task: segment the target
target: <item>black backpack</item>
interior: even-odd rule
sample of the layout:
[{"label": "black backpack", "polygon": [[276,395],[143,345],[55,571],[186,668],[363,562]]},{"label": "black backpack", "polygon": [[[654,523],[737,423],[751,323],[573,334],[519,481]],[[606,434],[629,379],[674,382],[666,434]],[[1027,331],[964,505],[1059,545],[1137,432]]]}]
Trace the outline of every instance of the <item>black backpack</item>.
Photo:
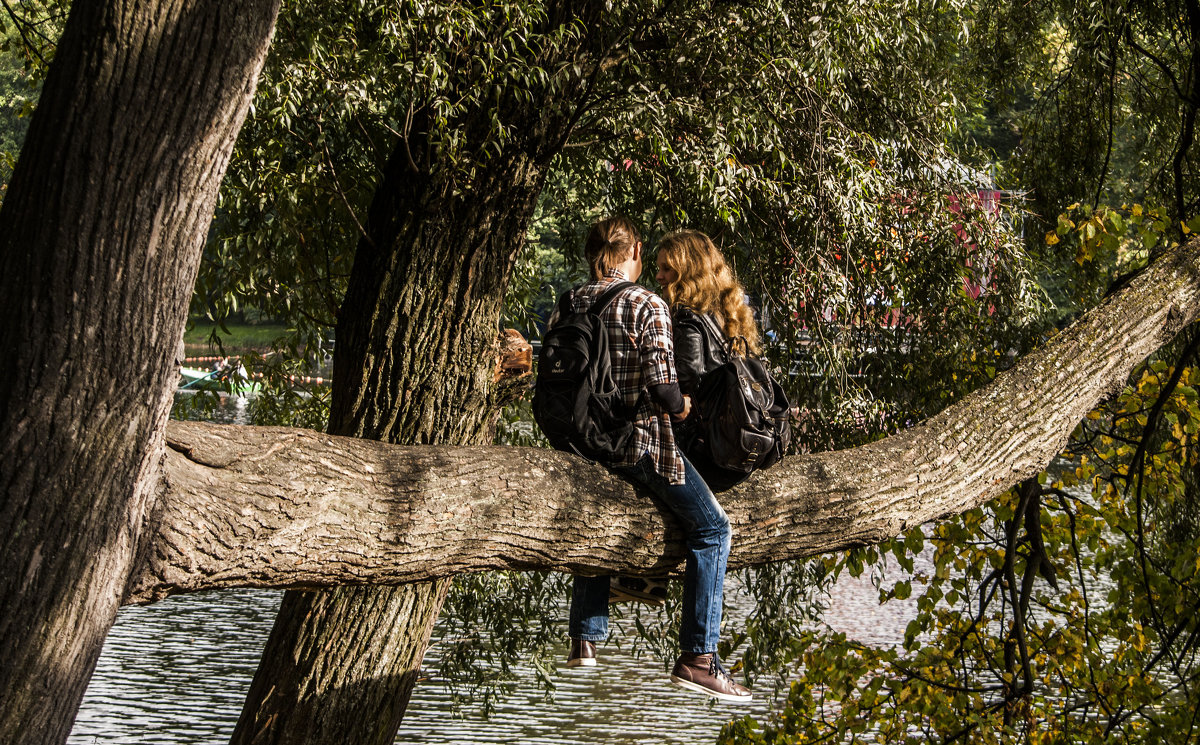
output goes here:
[{"label": "black backpack", "polygon": [[565,293],[558,302],[558,322],[543,335],[532,404],[534,418],[554,449],[578,454],[592,460],[608,463],[618,461],[622,458],[634,433],[634,411],[627,406],[613,379],[606,330],[600,314],[615,297],[634,283],[620,282],[595,299],[585,312],[573,312],[574,289]]},{"label": "black backpack", "polygon": [[[781,460],[791,440],[789,417],[790,404],[780,385],[772,377],[761,360],[750,356],[739,356],[731,352],[732,342],[727,342],[723,347],[725,363],[705,373],[699,382],[695,397],[700,419],[693,448],[700,451],[696,456],[722,469],[743,474],[770,467]],[[712,331],[716,327],[707,315],[699,314]],[[719,329],[715,329],[716,339],[725,339]]]}]

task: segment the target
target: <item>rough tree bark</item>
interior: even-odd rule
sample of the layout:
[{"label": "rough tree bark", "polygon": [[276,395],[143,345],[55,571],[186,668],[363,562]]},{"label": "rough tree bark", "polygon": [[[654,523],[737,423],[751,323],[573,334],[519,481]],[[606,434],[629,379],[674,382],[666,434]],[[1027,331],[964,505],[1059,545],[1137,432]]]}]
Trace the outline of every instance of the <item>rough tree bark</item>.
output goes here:
[{"label": "rough tree bark", "polygon": [[[467,445],[491,442],[496,392],[494,379],[498,323],[507,279],[532,217],[551,157],[566,136],[578,104],[570,85],[524,101],[509,90],[495,108],[483,105],[458,117],[468,142],[488,142],[494,116],[519,134],[468,179],[437,159],[426,111],[415,111],[413,129],[395,145],[372,203],[338,320],[330,433],[400,444],[450,443]],[[236,743],[391,743],[402,719],[433,625],[450,584],[446,574],[434,581],[391,588],[345,587],[325,593],[287,592],[231,742]],[[555,3],[549,9],[542,35],[568,23],[595,27],[601,3]],[[555,50],[555,57],[531,48],[531,64],[551,70],[596,54],[586,33],[576,47]]]},{"label": "rough tree bark", "polygon": [[[218,587],[320,586],[420,582],[459,573],[503,568],[643,572],[675,566],[684,555],[680,535],[666,513],[597,466],[565,454],[529,448],[397,447],[297,430],[172,423],[167,471],[171,487],[161,532],[126,601],[145,602],[171,593]],[[1124,385],[1131,369],[1200,315],[1200,237],[1169,253],[1117,294],[981,390],[913,429],[859,448],[790,458],[726,495],[722,501],[735,528],[730,566],[757,565],[880,541],[921,523],[975,507],[1045,467],[1089,409]]]},{"label": "rough tree bark", "polygon": [[0,376],[0,522],[6,530],[0,561],[0,742],[53,743],[65,741],[105,636],[114,619],[149,518],[160,497],[163,435],[175,379],[181,331],[218,185],[249,102],[273,29],[278,0],[110,2],[74,4],[0,214],[0,298],[6,319],[0,330],[4,361]]}]

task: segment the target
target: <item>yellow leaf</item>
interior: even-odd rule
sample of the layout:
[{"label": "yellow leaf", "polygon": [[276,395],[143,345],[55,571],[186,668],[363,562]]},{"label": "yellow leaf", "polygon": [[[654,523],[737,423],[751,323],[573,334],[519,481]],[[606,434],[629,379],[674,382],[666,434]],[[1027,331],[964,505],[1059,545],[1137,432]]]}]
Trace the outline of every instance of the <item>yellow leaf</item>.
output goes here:
[{"label": "yellow leaf", "polygon": [[1192,232],[1190,227],[1185,222],[1181,221],[1181,225],[1182,231],[1185,235]]},{"label": "yellow leaf", "polygon": [[1056,245],[1059,241],[1059,237],[1055,231],[1051,231],[1046,233],[1045,240],[1047,245]]},{"label": "yellow leaf", "polygon": [[1133,216],[1141,216],[1143,213],[1143,209],[1141,205],[1135,203],[1133,207],[1132,212]]}]

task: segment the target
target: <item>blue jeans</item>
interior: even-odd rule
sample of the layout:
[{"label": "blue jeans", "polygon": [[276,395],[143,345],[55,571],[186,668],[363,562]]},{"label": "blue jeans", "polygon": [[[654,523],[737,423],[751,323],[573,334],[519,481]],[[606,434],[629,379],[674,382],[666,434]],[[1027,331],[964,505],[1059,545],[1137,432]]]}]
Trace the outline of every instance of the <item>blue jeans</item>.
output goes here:
[{"label": "blue jeans", "polygon": [[[717,651],[723,606],[723,584],[731,541],[731,530],[728,518],[711,491],[691,463],[684,459],[685,484],[673,485],[655,471],[647,455],[633,466],[615,466],[610,470],[632,483],[646,487],[662,500],[683,525],[687,551],[679,648],[684,652],[708,653]],[[588,577],[576,576],[570,609],[569,634],[572,638],[597,642],[607,638],[609,577]]]}]

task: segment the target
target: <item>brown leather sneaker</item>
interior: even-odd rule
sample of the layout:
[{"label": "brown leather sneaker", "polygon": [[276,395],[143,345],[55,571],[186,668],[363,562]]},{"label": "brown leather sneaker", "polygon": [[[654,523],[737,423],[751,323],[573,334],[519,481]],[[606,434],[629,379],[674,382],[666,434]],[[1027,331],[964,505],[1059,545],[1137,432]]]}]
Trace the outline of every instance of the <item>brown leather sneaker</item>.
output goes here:
[{"label": "brown leather sneaker", "polygon": [[566,663],[567,667],[596,666],[597,662],[596,651],[596,647],[594,643],[590,641],[577,639],[571,639],[571,645],[569,655]]},{"label": "brown leather sneaker", "polygon": [[734,681],[724,669],[716,655],[711,653],[703,654],[684,652],[678,659],[670,676],[670,681],[683,688],[698,692],[726,701],[738,703],[749,703],[752,697],[750,690]]}]

